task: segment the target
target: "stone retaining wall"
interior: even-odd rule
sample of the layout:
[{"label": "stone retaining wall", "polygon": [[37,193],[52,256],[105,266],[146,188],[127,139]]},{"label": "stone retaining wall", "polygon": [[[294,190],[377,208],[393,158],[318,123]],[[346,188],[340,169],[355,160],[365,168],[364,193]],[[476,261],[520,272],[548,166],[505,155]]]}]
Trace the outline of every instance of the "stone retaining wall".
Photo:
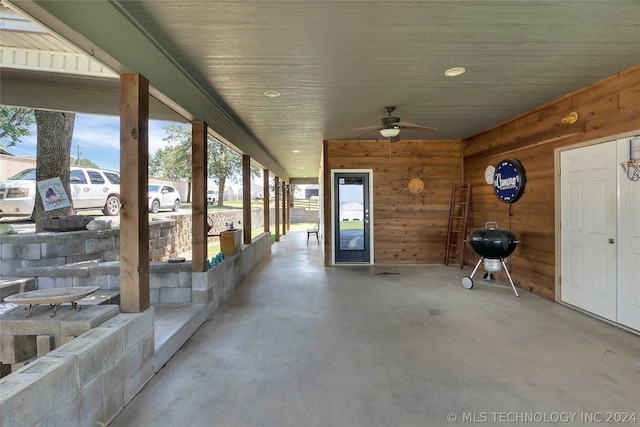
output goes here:
[{"label": "stone retaining wall", "polygon": [[[17,269],[37,267],[56,266],[87,261],[106,262],[119,260],[119,227],[110,230],[98,231],[78,231],[55,233],[0,235],[0,276],[15,276]],[[167,215],[166,219],[153,221],[149,225],[149,251],[150,261],[166,261],[170,258],[191,251],[192,241],[192,215],[176,213]],[[214,211],[208,214],[214,223],[210,234],[216,234],[227,229],[231,222],[238,228],[242,228],[242,209]],[[297,208],[291,210],[291,222],[315,223],[318,219],[318,211]],[[252,228],[262,227],[264,221],[263,208],[253,208],[252,213]],[[210,237],[211,242],[217,241],[219,237]],[[272,224],[275,213],[272,208],[271,213]]]},{"label": "stone retaining wall", "polygon": [[[59,266],[87,261],[106,262],[119,260],[120,228],[114,228],[109,230],[97,231],[77,231],[57,233],[47,233],[0,235],[0,276],[15,276],[18,269],[26,268]],[[191,215],[183,215],[174,219],[157,221],[149,224],[149,240],[150,261],[165,261],[191,248]],[[188,242],[184,237],[184,229],[188,226]]]}]

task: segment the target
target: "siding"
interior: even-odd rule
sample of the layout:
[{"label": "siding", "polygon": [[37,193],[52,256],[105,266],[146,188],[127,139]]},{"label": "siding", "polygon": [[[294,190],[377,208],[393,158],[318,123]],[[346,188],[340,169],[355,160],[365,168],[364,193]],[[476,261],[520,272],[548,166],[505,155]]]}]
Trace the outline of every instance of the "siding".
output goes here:
[{"label": "siding", "polygon": [[[500,227],[511,229],[522,242],[510,258],[510,273],[518,285],[550,299],[555,298],[555,260],[556,253],[555,192],[554,153],[556,148],[602,139],[613,140],[618,135],[640,130],[640,65],[596,83],[493,128],[464,141],[464,164],[465,178],[473,184],[472,201],[473,217],[471,229],[484,226],[485,221],[497,221]],[[484,182],[484,170],[487,165],[495,165],[504,158],[516,158],[522,163],[527,180],[526,187],[521,198],[511,206],[511,216],[508,204],[500,202],[493,193],[492,187]],[[562,124],[561,119],[573,111],[578,112],[579,118],[575,124]],[[478,257],[469,250],[468,262],[474,264]]]},{"label": "siding", "polygon": [[[379,264],[419,264],[442,263],[444,258],[451,186],[454,181],[461,182],[462,173],[461,162],[461,141],[449,140],[407,140],[390,144],[387,140],[371,140],[367,141],[325,141],[325,154],[329,174],[331,169],[373,169],[373,201],[374,263]],[[424,191],[416,197],[410,197],[406,189],[408,180],[421,175],[425,185]],[[325,215],[325,260],[331,260],[331,215]],[[325,212],[330,212],[330,199],[325,197]]]}]

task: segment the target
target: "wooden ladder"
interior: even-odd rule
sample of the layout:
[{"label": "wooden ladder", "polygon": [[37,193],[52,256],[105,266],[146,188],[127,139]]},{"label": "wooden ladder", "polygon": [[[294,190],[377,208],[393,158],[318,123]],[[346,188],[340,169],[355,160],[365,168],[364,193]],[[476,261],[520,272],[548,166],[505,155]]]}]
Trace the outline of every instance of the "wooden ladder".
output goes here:
[{"label": "wooden ladder", "polygon": [[[469,183],[466,188],[463,187],[457,190],[455,181],[452,186],[450,206],[448,230],[444,264],[448,266],[450,261],[459,261],[461,270],[464,266],[466,247],[465,240],[467,233],[467,226],[470,213],[469,210],[471,198],[471,184]],[[456,252],[455,247],[461,248]]]}]

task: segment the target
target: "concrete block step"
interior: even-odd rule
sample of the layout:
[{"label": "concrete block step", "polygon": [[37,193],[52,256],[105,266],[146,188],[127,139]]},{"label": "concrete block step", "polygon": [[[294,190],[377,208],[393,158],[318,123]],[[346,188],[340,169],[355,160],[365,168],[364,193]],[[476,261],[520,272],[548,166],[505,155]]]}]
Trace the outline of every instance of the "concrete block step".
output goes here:
[{"label": "concrete block step", "polygon": [[[119,274],[120,268],[119,261],[111,261],[103,262],[96,260],[92,260],[53,266],[25,267],[16,269],[16,274],[20,276],[47,277],[85,277],[99,275]],[[185,272],[191,270],[191,262],[177,263],[170,263],[162,261],[153,261],[149,263],[150,272],[154,274],[164,274],[176,272]]]},{"label": "concrete block step", "polygon": [[155,371],[158,372],[200,326],[205,322],[208,317],[208,311],[207,304],[188,304],[157,304],[153,305],[154,311],[154,343],[155,347],[154,356]]},{"label": "concrete block step", "polygon": [[105,305],[110,304],[119,306],[120,302],[120,290],[116,289],[113,290],[99,289],[98,290],[87,296],[77,301],[78,305],[86,306],[87,305]]},{"label": "concrete block step", "polygon": [[119,306],[113,305],[96,305],[79,311],[64,322],[61,322],[61,335],[64,337],[75,337],[101,324],[120,313]]},{"label": "concrete block step", "polygon": [[54,266],[28,267],[16,268],[16,274],[23,276],[33,276],[40,277],[38,276],[55,277],[85,277],[89,275],[91,269],[100,263],[97,261],[84,261],[80,262]]},{"label": "concrete block step", "polygon": [[37,288],[36,283],[36,279],[32,277],[20,277],[0,276],[0,303],[5,298],[12,295],[20,293],[34,290]]}]

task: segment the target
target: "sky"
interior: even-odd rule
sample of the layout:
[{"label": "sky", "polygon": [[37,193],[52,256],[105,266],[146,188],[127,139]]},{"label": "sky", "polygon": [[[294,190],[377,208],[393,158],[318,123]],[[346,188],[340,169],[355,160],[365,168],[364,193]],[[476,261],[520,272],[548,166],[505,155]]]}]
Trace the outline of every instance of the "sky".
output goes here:
[{"label": "sky", "polygon": [[[78,149],[81,159],[88,159],[103,169],[107,169],[119,171],[120,142],[119,117],[113,116],[83,114],[77,113],[72,139],[71,156],[78,157]],[[15,146],[7,148],[8,141],[2,141],[5,150],[17,156],[28,157],[36,157],[37,138],[36,125],[30,127],[31,135],[22,138]],[[163,139],[165,135],[164,127],[177,123],[172,122],[149,120],[149,152],[152,156],[157,150],[165,145]]]},{"label": "sky", "polygon": [[[81,159],[87,159],[96,164],[99,168],[120,171],[120,142],[119,117],[112,116],[76,113],[76,119],[72,139],[71,156],[77,158],[79,149]],[[17,156],[35,158],[37,150],[37,129],[35,124],[30,127],[31,135],[24,137],[15,145],[7,149],[8,139],[0,141],[7,152]],[[167,144],[162,140],[165,136],[165,127],[181,123],[165,121],[149,120],[149,153],[151,157],[159,149]],[[213,181],[209,180],[209,186],[214,187]],[[262,178],[259,178],[259,186],[262,182]],[[228,182],[229,186],[233,183]]]}]

